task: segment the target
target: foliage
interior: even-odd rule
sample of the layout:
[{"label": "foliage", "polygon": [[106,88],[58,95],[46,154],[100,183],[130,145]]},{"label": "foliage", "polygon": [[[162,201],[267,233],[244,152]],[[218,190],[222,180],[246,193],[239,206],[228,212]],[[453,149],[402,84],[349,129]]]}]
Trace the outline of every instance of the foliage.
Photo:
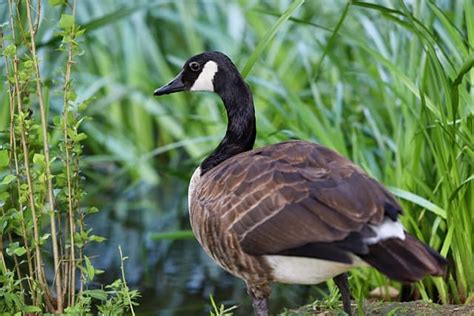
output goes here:
[{"label": "foliage", "polygon": [[[76,57],[80,54],[79,41],[85,30],[75,23],[75,3],[70,4],[60,1],[50,1],[51,5],[65,6],[58,22],[55,35],[60,39],[58,53],[63,56],[64,63],[56,65],[54,71],[61,73],[56,77],[60,83],[46,83],[41,74],[41,60],[37,48],[36,37],[42,21],[42,1],[8,1],[8,21],[1,25],[0,47],[2,52],[7,107],[9,116],[8,129],[4,131],[6,137],[0,138],[0,228],[2,235],[0,242],[0,279],[2,284],[0,310],[11,313],[56,312],[77,312],[84,313],[90,311],[90,300],[85,293],[89,283],[99,271],[92,266],[88,257],[83,254],[88,243],[104,241],[102,237],[91,234],[91,229],[86,229],[84,220],[87,215],[94,213],[97,209],[80,206],[84,195],[80,165],[83,152],[83,142],[87,137],[79,128],[88,117],[83,114],[90,100],[78,100],[71,78]],[[124,310],[131,306],[138,294],[128,289],[124,278],[109,286],[111,291],[119,293],[105,302],[114,304]],[[56,97],[62,106],[59,113],[52,115],[49,101]],[[48,276],[44,266],[49,260],[47,252],[53,252],[53,274]],[[120,306],[125,301],[127,308]]]},{"label": "foliage", "polygon": [[[181,206],[172,214],[159,211],[152,215],[175,230],[186,228],[185,189],[161,184],[170,178],[187,180],[198,162],[217,144],[226,126],[220,102],[215,96],[175,95],[157,100],[153,98],[152,91],[175,75],[185,59],[198,52],[209,49],[224,51],[245,71],[255,99],[258,129],[257,146],[297,137],[329,146],[357,163],[391,189],[401,200],[405,209],[404,224],[410,232],[449,258],[450,266],[446,278],[429,278],[417,284],[414,297],[460,303],[467,301],[474,294],[474,187],[473,156],[474,6],[470,0],[414,1],[381,0],[377,1],[290,1],[262,2],[245,0],[235,1],[155,2],[139,1],[79,1],[73,22],[80,21],[84,29],[80,66],[74,68],[75,104],[94,102],[71,121],[90,115],[94,120],[83,120],[76,131],[89,137],[78,141],[84,148],[78,165],[87,171],[89,195],[82,200],[98,202],[99,192],[114,192],[114,198],[105,200],[114,208],[130,192],[138,191],[136,199],[145,204],[155,201],[156,187],[160,186],[167,195],[176,194]],[[67,53],[55,50],[65,35],[52,35],[45,25],[38,28],[36,37],[41,56],[44,89],[50,114],[62,117],[63,99],[55,96],[54,88],[59,64],[66,65]],[[29,151],[41,154],[32,162],[31,183],[47,179],[47,164],[36,110],[29,112],[33,99],[25,97],[25,109],[14,116],[17,142],[21,139],[20,125],[28,134]],[[35,64],[27,47],[8,44],[3,49],[11,69],[11,56],[22,53],[17,78],[23,89],[34,89]],[[356,298],[366,297],[371,289],[388,284],[401,287],[371,269],[355,270],[350,280]],[[1,169],[0,197],[22,180],[16,197],[30,210],[26,170],[20,168],[21,175]],[[33,231],[31,211],[22,219],[23,212],[3,205],[9,223],[24,223],[27,230]],[[21,259],[34,253],[34,243],[10,243],[6,238],[10,253],[22,254]],[[67,183],[63,150],[51,164],[54,186],[61,172]],[[60,19],[65,10],[45,9],[46,21],[59,21],[66,30],[71,24],[71,18]],[[63,126],[67,120],[58,120],[58,131],[50,130],[51,149],[57,143],[64,143]],[[48,186],[35,184],[38,206],[47,207]],[[10,109],[0,106],[0,131],[8,131],[10,123]],[[12,165],[9,146],[0,149],[0,165]],[[91,168],[96,163],[107,163],[112,171],[105,174]],[[1,105],[9,103],[8,89],[0,89]],[[52,237],[45,232],[36,239],[50,243]],[[188,236],[179,234],[158,235],[157,239]],[[63,203],[68,210],[67,189],[63,187]],[[22,225],[7,225],[21,235]],[[1,144],[10,143],[3,132]],[[24,164],[21,151],[17,159]]]},{"label": "foliage", "polygon": [[218,306],[215,301],[213,295],[212,297],[212,293],[209,297],[211,304],[212,309],[209,314],[211,316],[231,316],[234,314],[231,312],[239,307],[235,305],[227,308],[222,304]]},{"label": "foliage", "polygon": [[[324,313],[333,312],[338,315],[346,315],[342,307],[341,302],[341,296],[336,286],[332,280],[327,282],[332,284],[328,294],[320,290],[320,292],[322,299],[317,300],[311,304],[303,307],[296,311],[286,309],[280,316],[303,315],[308,315],[317,314],[322,311]],[[361,311],[363,309],[357,309]]]}]

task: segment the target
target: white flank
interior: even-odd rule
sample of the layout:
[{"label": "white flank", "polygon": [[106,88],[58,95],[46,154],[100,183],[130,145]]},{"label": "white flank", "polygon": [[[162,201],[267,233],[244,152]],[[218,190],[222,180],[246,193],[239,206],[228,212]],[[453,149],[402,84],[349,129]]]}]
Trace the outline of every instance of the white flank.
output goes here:
[{"label": "white flank", "polygon": [[200,167],[197,167],[194,172],[190,180],[188,190],[188,209],[190,212],[191,208],[191,201],[194,190],[200,179],[201,175],[201,171]]},{"label": "white flank", "polygon": [[213,79],[218,70],[218,66],[216,62],[209,60],[204,66],[201,72],[196,80],[190,90],[193,91],[209,91],[213,92],[214,90]]},{"label": "white flank", "polygon": [[354,267],[366,265],[358,258],[354,256],[352,264],[346,264],[332,261],[310,258],[272,255],[264,256],[264,257],[271,268],[272,268],[275,281],[283,283],[296,284],[318,284],[345,272]]},{"label": "white flank", "polygon": [[386,239],[393,238],[398,238],[404,241],[405,237],[405,233],[402,224],[398,221],[394,221],[389,218],[385,218],[381,225],[370,225],[370,227],[375,233],[376,236],[364,239],[365,242],[370,245]]}]

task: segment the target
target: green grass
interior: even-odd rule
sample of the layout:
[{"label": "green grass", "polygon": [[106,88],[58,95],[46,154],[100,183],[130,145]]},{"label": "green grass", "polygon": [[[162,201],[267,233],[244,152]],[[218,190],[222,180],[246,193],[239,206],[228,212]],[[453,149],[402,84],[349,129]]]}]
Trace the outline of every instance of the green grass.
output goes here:
[{"label": "green grass", "polygon": [[[105,180],[89,171],[91,190],[101,191],[121,183],[123,192],[140,182],[158,186],[163,176],[188,179],[194,167],[216,145],[226,126],[220,101],[215,96],[182,94],[156,100],[151,92],[172,78],[187,58],[205,49],[221,50],[228,54],[245,73],[254,95],[257,112],[257,147],[295,137],[320,143],[332,148],[359,164],[370,174],[388,186],[400,199],[405,209],[402,220],[409,231],[448,257],[451,262],[446,279],[428,278],[416,286],[423,299],[439,298],[444,302],[463,303],[474,291],[474,70],[474,4],[470,1],[414,1],[408,6],[402,1],[305,1],[254,2],[250,1],[135,2],[124,1],[80,1],[77,5],[77,18],[80,24],[89,26],[74,75],[74,81],[79,99],[93,98],[87,114],[95,118],[82,126],[89,136],[85,142],[88,155],[82,162],[86,167],[98,161],[110,163],[120,168]],[[58,58],[48,26],[48,19],[58,19],[59,11],[47,10],[45,24],[38,34],[44,65],[43,73],[53,87],[57,75],[52,69]],[[387,283],[398,285],[372,270],[365,269],[353,272],[351,285],[360,298],[372,289]],[[0,111],[0,130],[5,131],[8,125],[8,108],[1,106]],[[176,215],[176,227],[185,220],[186,209]],[[52,92],[50,111],[59,111]],[[0,100],[5,105],[8,97],[2,85]],[[185,191],[179,191],[178,199],[185,199]]]}]

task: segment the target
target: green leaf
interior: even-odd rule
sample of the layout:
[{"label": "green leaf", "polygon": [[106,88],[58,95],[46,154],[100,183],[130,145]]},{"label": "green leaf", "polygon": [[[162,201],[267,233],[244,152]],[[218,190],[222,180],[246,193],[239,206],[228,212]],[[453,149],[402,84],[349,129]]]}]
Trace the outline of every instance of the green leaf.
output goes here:
[{"label": "green leaf", "polygon": [[0,204],[1,206],[2,202],[6,201],[9,197],[10,196],[9,192],[0,192]]},{"label": "green leaf", "polygon": [[91,207],[87,209],[87,214],[93,214],[99,212],[99,209],[96,207]]},{"label": "green leaf", "polygon": [[23,309],[23,312],[27,313],[40,312],[42,311],[40,307],[31,305],[27,306],[26,305]]},{"label": "green leaf", "polygon": [[60,19],[59,22],[59,27],[62,29],[71,29],[74,24],[74,17],[71,15],[66,14],[62,14]]},{"label": "green leaf", "polygon": [[13,57],[16,53],[16,46],[12,43],[13,44],[9,44],[4,50],[4,55],[8,57]]},{"label": "green leaf", "polygon": [[83,112],[87,109],[90,104],[90,100],[87,100],[83,102],[78,106],[78,112]]},{"label": "green leaf", "polygon": [[107,300],[107,293],[103,290],[99,289],[96,289],[92,290],[87,290],[83,291],[83,294],[99,300],[103,301]]},{"label": "green leaf", "polygon": [[75,101],[77,99],[77,95],[75,91],[73,90],[69,90],[67,93],[67,100],[71,101]]},{"label": "green leaf", "polygon": [[87,139],[87,135],[84,133],[80,133],[72,137],[75,142],[79,142],[85,139]]},{"label": "green leaf", "polygon": [[26,252],[26,251],[25,247],[21,246],[23,247],[19,247],[14,250],[14,254],[17,256],[21,256],[25,254]]},{"label": "green leaf", "polygon": [[83,257],[85,258],[86,270],[88,278],[91,282],[93,280],[95,273],[95,271],[93,265],[92,265],[90,260],[87,256]]},{"label": "green leaf", "polygon": [[442,256],[446,257],[450,249],[452,243],[454,231],[454,225],[450,225],[448,229],[448,233],[447,233],[442,247],[440,253]]},{"label": "green leaf", "polygon": [[9,158],[8,151],[6,150],[1,150],[0,153],[0,167],[5,167],[9,165]]},{"label": "green leaf", "polygon": [[75,34],[76,38],[80,37],[81,36],[85,33],[86,29],[82,28],[84,29],[81,29],[77,30]]},{"label": "green leaf", "polygon": [[462,182],[451,194],[449,198],[449,201],[452,201],[456,196],[461,189],[469,183],[469,182],[474,181],[474,175],[471,175],[471,176]]},{"label": "green leaf", "polygon": [[40,237],[40,242],[42,243],[50,237],[51,235],[50,233],[46,233]]},{"label": "green leaf", "polygon": [[16,179],[16,176],[14,175],[6,175],[3,179],[1,183],[0,181],[0,185],[7,185],[12,182]]},{"label": "green leaf", "polygon": [[422,207],[430,211],[444,219],[448,218],[447,217],[446,212],[447,211],[427,200],[426,199],[415,194],[398,188],[393,187],[389,187],[390,191],[395,195],[405,200],[409,201]]},{"label": "green leaf", "polygon": [[6,250],[7,254],[10,256],[12,256],[15,252],[16,249],[20,247],[19,244],[19,242],[12,242],[14,243],[10,243]]},{"label": "green leaf", "polygon": [[43,165],[41,166],[45,165],[45,158],[43,154],[41,154],[35,153],[33,157],[33,162],[34,164]]},{"label": "green leaf", "polygon": [[66,4],[66,0],[48,0],[48,4],[51,6],[56,6]]},{"label": "green leaf", "polygon": [[23,64],[25,68],[32,69],[33,69],[34,65],[34,62],[31,60],[26,60]]},{"label": "green leaf", "polygon": [[89,238],[90,241],[94,241],[99,243],[104,241],[105,239],[106,241],[106,238],[101,236],[95,235],[91,235]]},{"label": "green leaf", "polygon": [[178,231],[169,232],[155,233],[151,234],[151,238],[154,240],[162,240],[166,239],[169,240],[190,239],[194,237],[193,232],[190,230],[180,230]]},{"label": "green leaf", "polygon": [[0,233],[3,234],[8,225],[8,220],[7,218],[2,216],[1,218],[0,216]]}]

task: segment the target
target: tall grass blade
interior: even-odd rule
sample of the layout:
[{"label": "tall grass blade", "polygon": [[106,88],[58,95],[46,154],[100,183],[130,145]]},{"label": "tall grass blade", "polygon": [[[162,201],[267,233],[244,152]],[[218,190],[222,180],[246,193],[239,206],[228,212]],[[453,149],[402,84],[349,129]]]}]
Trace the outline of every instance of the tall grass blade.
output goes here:
[{"label": "tall grass blade", "polygon": [[288,8],[279,18],[276,22],[269,30],[264,36],[248,59],[247,63],[246,63],[241,72],[242,76],[245,78],[249,73],[256,62],[261,56],[263,52],[272,40],[279,29],[291,16],[304,2],[304,0],[294,0]]}]

